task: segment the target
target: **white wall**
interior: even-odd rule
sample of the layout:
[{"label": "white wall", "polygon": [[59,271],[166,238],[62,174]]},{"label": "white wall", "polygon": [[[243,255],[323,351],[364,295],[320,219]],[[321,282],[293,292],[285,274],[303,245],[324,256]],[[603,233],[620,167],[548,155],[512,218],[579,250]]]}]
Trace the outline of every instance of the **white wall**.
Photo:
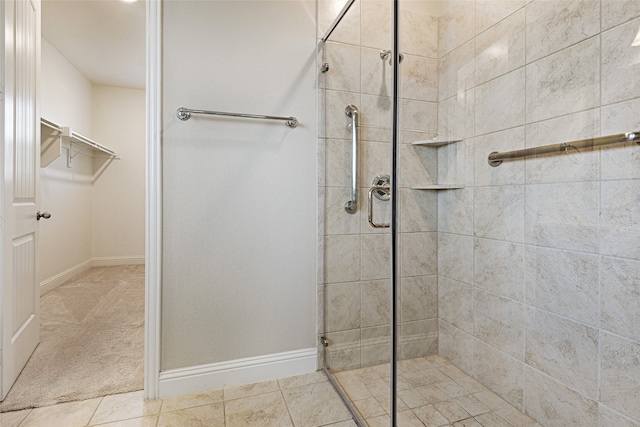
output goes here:
[{"label": "white wall", "polygon": [[[144,239],[145,155],[145,91],[132,89],[102,86],[96,85],[93,89],[92,116],[92,137],[115,151],[121,159],[111,162],[101,175],[96,176],[93,185],[92,233],[93,239],[92,252],[95,263],[105,264],[140,263],[144,262]],[[96,171],[105,162],[101,159],[96,159]]]},{"label": "white wall", "polygon": [[[164,2],[163,133],[163,244],[162,371],[192,366],[315,347],[315,240],[316,229],[315,6],[313,1],[268,2],[263,1],[169,2]],[[297,116],[301,124],[293,130],[278,122],[200,116],[183,123],[174,114],[179,106],[226,111]]]},{"label": "white wall", "polygon": [[144,178],[145,98],[142,90],[95,86],[49,43],[42,39],[42,81],[41,106],[42,116],[113,149],[122,158],[112,162],[100,172],[104,160],[77,154],[73,159],[71,169],[66,166],[66,152],[45,168],[41,168],[41,210],[51,212],[52,218],[40,222],[40,281],[46,291],[92,265],[111,265],[144,262]]},{"label": "white wall", "polygon": [[[46,282],[69,269],[90,266],[92,255],[91,241],[92,229],[92,188],[91,184],[92,166],[90,157],[78,155],[73,160],[73,168],[66,168],[66,151],[63,155],[45,168],[41,168],[40,191],[40,210],[49,212],[53,215],[47,220],[41,220],[39,224],[39,240],[40,282]],[[76,69],[46,40],[42,38],[42,52],[41,113],[43,117],[62,126],[67,126],[80,133],[89,136],[91,132],[91,115],[92,87],[90,82]]]}]

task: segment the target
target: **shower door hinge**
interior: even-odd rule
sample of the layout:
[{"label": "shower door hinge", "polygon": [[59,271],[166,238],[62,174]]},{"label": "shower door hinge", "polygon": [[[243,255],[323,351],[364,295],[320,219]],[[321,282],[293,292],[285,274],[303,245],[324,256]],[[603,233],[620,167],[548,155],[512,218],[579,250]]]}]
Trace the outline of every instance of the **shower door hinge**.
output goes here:
[{"label": "shower door hinge", "polygon": [[329,342],[323,335],[321,338],[320,336],[320,341],[323,347],[327,347],[329,346]]}]

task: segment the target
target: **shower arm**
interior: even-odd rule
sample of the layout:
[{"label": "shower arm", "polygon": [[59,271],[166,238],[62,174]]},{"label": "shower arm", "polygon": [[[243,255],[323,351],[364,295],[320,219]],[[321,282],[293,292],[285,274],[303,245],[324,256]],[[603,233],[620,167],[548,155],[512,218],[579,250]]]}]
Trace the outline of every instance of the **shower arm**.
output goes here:
[{"label": "shower arm", "polygon": [[345,203],[345,211],[350,214],[354,214],[357,212],[358,198],[358,181],[359,147],[358,141],[359,137],[358,133],[359,125],[359,111],[355,105],[349,104],[345,109],[345,115],[353,120],[350,125],[352,132],[352,186],[351,199]]}]

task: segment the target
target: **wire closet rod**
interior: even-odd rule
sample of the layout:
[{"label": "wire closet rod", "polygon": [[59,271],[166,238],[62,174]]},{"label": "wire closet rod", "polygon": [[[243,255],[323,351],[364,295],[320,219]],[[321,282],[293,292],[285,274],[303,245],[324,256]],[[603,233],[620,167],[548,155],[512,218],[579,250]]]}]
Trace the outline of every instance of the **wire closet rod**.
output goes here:
[{"label": "wire closet rod", "polygon": [[225,112],[201,110],[189,109],[182,107],[177,109],[176,115],[180,120],[185,121],[191,117],[191,114],[198,114],[215,115],[236,117],[271,120],[280,120],[285,121],[287,126],[294,128],[298,126],[298,120],[294,117],[287,117],[263,115],[259,115],[240,113]]},{"label": "wire closet rod", "polygon": [[488,163],[493,167],[499,166],[503,160],[521,158],[531,156],[536,156],[548,154],[567,153],[569,149],[573,149],[577,150],[594,148],[608,145],[632,142],[637,142],[640,146],[640,131],[586,139],[524,149],[505,152],[492,152],[488,157]]}]

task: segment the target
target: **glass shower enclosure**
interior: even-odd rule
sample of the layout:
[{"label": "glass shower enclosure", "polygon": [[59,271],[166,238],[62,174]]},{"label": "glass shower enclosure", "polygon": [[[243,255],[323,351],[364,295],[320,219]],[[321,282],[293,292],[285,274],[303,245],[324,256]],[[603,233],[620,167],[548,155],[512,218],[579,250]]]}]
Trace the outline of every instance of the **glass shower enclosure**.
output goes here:
[{"label": "glass shower enclosure", "polygon": [[632,0],[565,0],[337,1],[318,1],[319,161],[319,296],[321,317],[318,338],[323,348],[323,366],[350,406],[358,425],[573,426],[640,426],[640,334],[635,326],[640,316],[640,104],[640,3]]}]

